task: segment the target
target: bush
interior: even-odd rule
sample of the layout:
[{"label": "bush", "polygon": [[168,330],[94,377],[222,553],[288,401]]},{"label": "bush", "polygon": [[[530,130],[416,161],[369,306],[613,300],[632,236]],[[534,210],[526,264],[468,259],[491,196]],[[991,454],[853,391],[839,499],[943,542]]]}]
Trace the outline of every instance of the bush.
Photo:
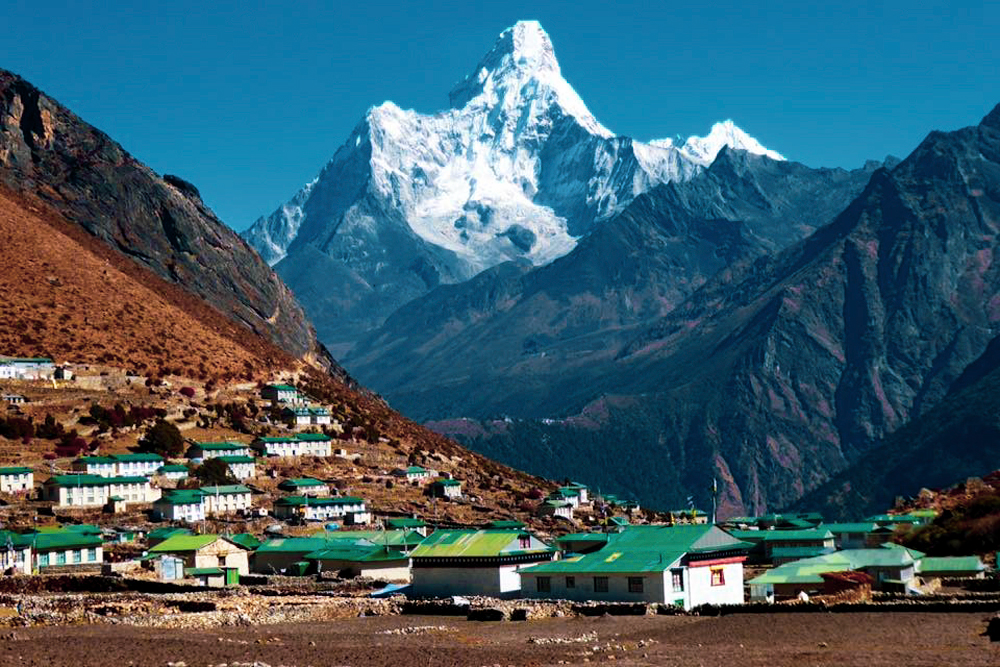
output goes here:
[{"label": "bush", "polygon": [[148,431],[145,438],[140,444],[141,450],[159,454],[165,457],[179,457],[184,453],[185,443],[182,435],[175,425],[160,419]]},{"label": "bush", "polygon": [[202,466],[200,466],[193,471],[192,476],[200,481],[203,485],[218,485],[235,484],[238,480],[234,477],[225,463],[216,458],[206,460]]},{"label": "bush", "polygon": [[185,386],[180,389],[180,394],[185,397],[189,399],[195,396],[195,388]]}]

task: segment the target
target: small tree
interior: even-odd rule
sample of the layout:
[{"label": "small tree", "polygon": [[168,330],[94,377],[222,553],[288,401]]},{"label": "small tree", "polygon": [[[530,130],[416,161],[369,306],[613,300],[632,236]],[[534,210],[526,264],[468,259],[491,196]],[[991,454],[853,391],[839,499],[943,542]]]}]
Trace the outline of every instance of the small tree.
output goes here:
[{"label": "small tree", "polygon": [[238,480],[234,477],[226,463],[216,458],[212,458],[207,460],[193,471],[192,475],[205,485],[218,485],[235,484]]},{"label": "small tree", "polygon": [[176,426],[160,418],[147,432],[145,439],[140,443],[140,447],[145,451],[156,453],[166,457],[177,457],[182,455],[184,451],[184,438]]}]

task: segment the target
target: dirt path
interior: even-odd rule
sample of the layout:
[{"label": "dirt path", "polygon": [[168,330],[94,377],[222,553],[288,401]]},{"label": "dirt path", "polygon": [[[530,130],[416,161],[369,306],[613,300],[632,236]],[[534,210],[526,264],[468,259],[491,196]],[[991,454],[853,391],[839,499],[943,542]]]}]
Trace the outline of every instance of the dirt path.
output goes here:
[{"label": "dirt path", "polygon": [[367,665],[393,667],[441,667],[473,665],[542,665],[616,662],[625,665],[723,665],[727,667],[812,665],[846,667],[977,665],[1000,665],[1000,648],[979,635],[984,626],[984,614],[869,613],[863,614],[785,614],[737,615],[720,618],[638,617],[553,619],[526,623],[478,623],[440,617],[400,616],[365,618],[318,624],[294,624],[210,630],[167,630],[120,626],[76,626],[16,630],[16,637],[0,642],[0,665],[99,667],[162,665],[183,662],[189,667],[261,661],[273,666]]}]

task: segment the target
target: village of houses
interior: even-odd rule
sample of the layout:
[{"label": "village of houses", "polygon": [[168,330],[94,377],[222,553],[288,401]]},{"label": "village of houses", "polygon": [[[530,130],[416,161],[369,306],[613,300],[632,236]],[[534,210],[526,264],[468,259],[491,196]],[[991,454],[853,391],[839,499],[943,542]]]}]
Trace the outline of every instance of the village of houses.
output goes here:
[{"label": "village of houses", "polygon": [[[372,595],[402,595],[412,598],[488,598],[646,604],[690,612],[706,605],[793,604],[813,599],[869,600],[881,593],[918,598],[959,582],[983,579],[990,569],[977,557],[931,557],[893,542],[900,529],[933,520],[933,511],[869,516],[850,523],[830,523],[818,514],[747,516],[717,521],[696,507],[653,513],[581,483],[563,483],[537,498],[529,515],[515,519],[510,512],[463,523],[448,508],[472,507],[459,465],[445,471],[400,460],[381,470],[379,499],[354,493],[342,478],[289,474],[307,460],[318,470],[348,470],[364,456],[363,447],[339,437],[330,411],[287,382],[244,388],[280,418],[279,435],[217,439],[186,436],[182,456],[167,457],[143,451],[92,452],[65,459],[49,457],[33,464],[0,467],[0,494],[5,523],[0,534],[0,571],[12,578],[99,574],[224,589],[238,588],[244,580],[328,578],[372,582]],[[0,357],[0,416],[21,413],[32,404],[87,385],[84,374],[42,359],[18,359]],[[195,472],[209,461],[226,466],[231,483],[198,484]],[[428,499],[422,512],[405,512],[391,501],[405,493]]]}]

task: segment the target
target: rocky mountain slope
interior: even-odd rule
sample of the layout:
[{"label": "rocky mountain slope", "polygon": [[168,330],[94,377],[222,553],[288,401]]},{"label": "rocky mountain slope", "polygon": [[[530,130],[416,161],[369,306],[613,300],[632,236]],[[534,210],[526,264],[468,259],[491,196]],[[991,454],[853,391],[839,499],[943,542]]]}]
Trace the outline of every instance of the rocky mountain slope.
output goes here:
[{"label": "rocky mountain slope", "polygon": [[[640,454],[644,469],[664,469],[679,478],[677,488],[663,487],[652,497],[675,503],[691,492],[704,502],[713,475],[723,483],[722,506],[727,512],[757,512],[788,504],[847,466],[882,437],[936,406],[1000,331],[1000,270],[993,257],[1000,220],[1000,106],[975,126],[952,132],[933,132],[898,167],[876,171],[862,193],[831,223],[788,250],[720,272],[665,317],[617,350],[615,362],[598,373],[574,371],[553,375],[548,383],[551,415],[580,413],[576,419],[598,434],[622,427],[630,428],[632,440],[614,451],[623,461]],[[574,418],[537,426],[565,460],[574,457]],[[524,434],[516,422],[503,428],[487,427],[482,451],[501,452]],[[597,483],[605,467],[593,466],[587,480]],[[528,406],[536,399],[530,392],[522,398]],[[475,435],[466,423],[459,428]]]},{"label": "rocky mountain slope", "polygon": [[956,382],[948,396],[937,405],[885,438],[849,467],[795,503],[796,507],[812,507],[830,517],[849,518],[876,513],[893,504],[897,497],[916,497],[922,488],[940,489],[971,477],[981,477],[995,470],[1000,457],[1000,337],[992,341],[985,354]]},{"label": "rocky mountain slope", "polygon": [[161,177],[127,153],[120,145],[17,75],[0,69],[0,183],[14,191],[38,199],[67,219],[169,282],[178,285],[251,330],[268,337],[288,353],[331,363],[318,345],[313,330],[291,292],[251,248],[206,207],[194,186],[174,176]]},{"label": "rocky mountain slope", "polygon": [[271,263],[303,302],[325,343],[340,357],[362,334],[380,324],[394,310],[440,285],[458,283],[505,261],[522,260],[539,266],[568,253],[596,222],[616,214],[636,196],[661,183],[686,180],[708,166],[724,145],[783,159],[729,122],[716,124],[706,138],[693,137],[677,146],[670,139],[644,143],[614,134],[598,122],[562,75],[549,37],[536,22],[524,21],[504,31],[478,66],[449,93],[450,109],[430,116],[403,109],[390,102],[371,108],[320,174],[285,205],[247,230],[243,236]]},{"label": "rocky mountain slope", "polygon": [[858,170],[818,169],[723,147],[715,161],[702,173],[685,182],[662,185],[636,198],[622,213],[596,227],[570,254],[535,270],[528,263],[501,265],[459,285],[441,287],[399,309],[375,332],[361,341],[345,361],[356,375],[388,398],[396,407],[418,419],[491,416],[544,417],[565,409],[560,392],[548,387],[562,375],[602,376],[614,363],[615,354],[643,327],[666,315],[718,272],[792,244],[834,217],[860,191],[879,164],[873,162]]}]

